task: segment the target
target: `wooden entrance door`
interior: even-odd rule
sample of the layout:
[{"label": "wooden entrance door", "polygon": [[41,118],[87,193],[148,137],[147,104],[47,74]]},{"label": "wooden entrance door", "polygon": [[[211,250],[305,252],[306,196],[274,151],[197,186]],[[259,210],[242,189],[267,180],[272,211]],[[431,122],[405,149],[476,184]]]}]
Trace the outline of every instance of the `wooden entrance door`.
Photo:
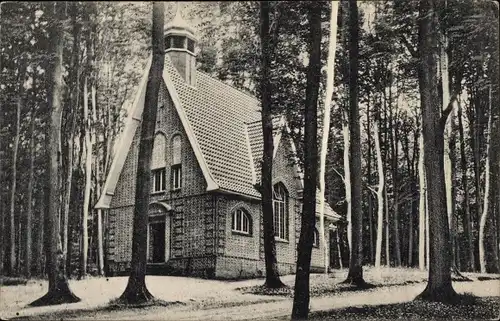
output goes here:
[{"label": "wooden entrance door", "polygon": [[151,222],[149,228],[150,250],[149,257],[151,263],[162,263],[166,261],[165,256],[166,226],[165,221],[161,222]]}]

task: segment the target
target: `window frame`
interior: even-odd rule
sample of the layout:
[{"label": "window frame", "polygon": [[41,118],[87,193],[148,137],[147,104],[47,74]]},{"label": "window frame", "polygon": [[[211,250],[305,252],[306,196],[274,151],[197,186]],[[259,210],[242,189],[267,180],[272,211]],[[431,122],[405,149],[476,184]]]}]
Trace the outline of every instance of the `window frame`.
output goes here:
[{"label": "window frame", "polygon": [[178,132],[172,136],[171,141],[171,159],[170,178],[171,190],[174,191],[180,190],[182,187],[182,156],[182,137]]},{"label": "window frame", "polygon": [[[247,236],[252,236],[252,220],[250,215],[245,209],[240,207],[231,212],[231,230],[233,234],[235,234]],[[246,221],[247,231],[245,231],[245,226],[244,222]],[[240,226],[240,228],[238,228],[238,227],[238,222]]]},{"label": "window frame", "polygon": [[[152,172],[152,194],[159,193],[166,191],[166,168],[164,167],[158,167],[160,168],[153,169]],[[159,186],[160,184],[160,189],[156,189],[157,185],[157,174],[160,173],[160,181]]]},{"label": "window frame", "polygon": [[289,240],[289,226],[288,203],[288,196],[287,191],[285,187],[282,183],[278,183],[273,186],[273,223],[275,239],[279,241],[288,242]]},{"label": "window frame", "polygon": [[176,191],[176,190],[180,190],[182,187],[182,165],[180,164],[175,164],[171,166],[171,181],[170,179],[171,186],[171,190]]},{"label": "window frame", "polygon": [[317,228],[314,228],[313,235],[313,247],[315,248],[319,248],[320,246],[320,237],[319,232]]}]

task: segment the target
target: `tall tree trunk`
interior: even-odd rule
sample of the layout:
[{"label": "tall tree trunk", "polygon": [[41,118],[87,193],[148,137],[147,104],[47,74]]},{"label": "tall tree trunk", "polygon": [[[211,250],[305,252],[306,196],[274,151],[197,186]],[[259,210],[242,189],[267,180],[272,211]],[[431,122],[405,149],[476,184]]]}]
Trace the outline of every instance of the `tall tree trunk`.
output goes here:
[{"label": "tall tree trunk", "polygon": [[361,146],[358,99],[358,67],[359,45],[359,34],[358,11],[357,2],[354,0],[349,0],[349,103],[349,110],[350,156],[351,204],[352,216],[352,235],[350,253],[350,259],[348,276],[345,282],[361,287],[367,285],[363,278],[363,244],[362,240],[363,220],[362,206],[361,155]]},{"label": "tall tree trunk", "polygon": [[420,55],[418,70],[419,85],[423,117],[424,161],[428,190],[430,240],[434,243],[430,249],[429,275],[427,286],[417,298],[433,301],[449,301],[455,299],[456,293],[452,286],[451,273],[451,263],[450,234],[447,216],[447,208],[444,175],[444,127],[447,115],[443,112],[443,116],[437,89],[437,71],[436,50],[438,38],[438,29],[437,15],[434,11],[435,4],[433,0],[421,0],[419,14],[419,36],[418,51]]},{"label": "tall tree trunk", "polygon": [[483,211],[480,218],[479,227],[479,255],[480,273],[486,273],[489,264],[485,249],[487,246],[486,231],[489,212],[493,210],[492,204],[495,200],[494,192],[495,181],[491,182],[492,178],[492,174],[498,172],[493,167],[497,166],[497,156],[498,152],[492,147],[495,142],[496,145],[496,140],[500,138],[497,132],[498,131],[497,124],[498,122],[491,105],[492,95],[491,90],[491,84],[489,90],[489,108],[488,127],[487,150],[487,155],[485,169],[485,181]]},{"label": "tall tree trunk", "polygon": [[87,78],[84,79],[84,92],[83,96],[85,132],[85,187],[84,192],[83,213],[81,225],[82,249],[80,264],[80,278],[85,278],[87,273],[88,245],[88,220],[92,179],[91,173],[92,171],[92,145],[90,133],[91,128],[88,107],[88,87]]},{"label": "tall tree trunk", "polygon": [[[480,138],[483,132],[482,130],[481,121],[482,115],[481,115],[479,103],[477,98],[474,97],[478,95],[477,90],[473,90],[470,95],[471,105],[475,108],[471,110],[470,125],[470,143],[473,154],[474,187],[475,209],[476,209],[472,216],[473,230],[475,226],[477,231],[479,224],[479,218],[482,212],[481,179],[481,173],[480,169],[481,161],[481,157]],[[474,251],[478,248],[475,241],[479,239],[473,239]],[[477,257],[476,266],[473,267],[475,271],[478,267],[479,259]]]},{"label": "tall tree trunk", "polygon": [[[456,268],[455,262],[454,245],[453,202],[453,177],[452,158],[450,146],[451,142],[453,117],[453,113],[451,113],[445,125],[444,134],[444,167],[445,181],[447,209],[448,222],[450,229],[450,233],[452,260],[452,270]],[[444,34],[441,34],[440,59],[441,82],[442,94],[442,108],[445,110],[450,99],[450,85],[448,67],[448,57],[447,53],[448,39]]]},{"label": "tall tree trunk", "polygon": [[325,274],[328,274],[329,260],[329,247],[326,240],[326,235],[324,220],[325,188],[326,157],[327,155],[328,143],[330,128],[330,114],[334,83],[334,74],[336,46],[337,40],[337,28],[338,2],[332,2],[330,17],[330,27],[329,44],[327,66],[327,82],[324,106],[323,123],[321,147],[320,162],[320,172],[319,176],[320,186],[320,231],[323,248]]},{"label": "tall tree trunk", "polygon": [[266,273],[266,277],[265,286],[272,288],[278,288],[284,285],[280,280],[278,268],[277,264],[273,215],[273,202],[272,167],[274,146],[273,141],[273,133],[271,92],[270,73],[271,55],[270,16],[270,1],[263,1],[260,3],[261,45],[262,63],[261,70],[262,74],[260,87],[261,91],[262,111],[262,126],[264,145],[261,179],[262,189],[262,201],[264,246]]},{"label": "tall tree trunk", "polygon": [[165,53],[163,29],[164,25],[164,6],[163,2],[153,2],[152,44],[153,56],[146,89],[144,107],[141,126],[141,138],[139,142],[138,162],[136,178],[135,201],[133,225],[131,271],[127,286],[124,292],[118,300],[126,304],[142,304],[153,300],[153,296],[146,287],[145,279],[147,258],[147,245],[148,211],[150,198],[151,184],[151,165],[155,128],[157,113],[158,95],[161,83],[164,66]]},{"label": "tall tree trunk", "polygon": [[338,252],[339,266],[340,269],[343,269],[343,265],[342,250],[340,245],[341,241],[339,229],[338,227],[336,231],[337,248]]},{"label": "tall tree trunk", "polygon": [[310,39],[309,48],[309,63],[307,71],[306,97],[305,104],[304,116],[305,122],[304,145],[304,182],[303,203],[301,225],[301,229],[298,246],[297,261],[292,314],[292,320],[299,319],[307,319],[309,311],[309,304],[310,298],[309,285],[311,258],[314,235],[316,208],[317,170],[318,158],[317,133],[317,107],[320,81],[321,61],[321,13],[323,4],[320,2],[308,2],[308,18]]},{"label": "tall tree trunk", "polygon": [[343,151],[344,159],[344,176],[345,194],[345,198],[347,209],[346,220],[347,218],[347,235],[349,252],[352,246],[352,206],[351,191],[350,158],[349,154],[350,146],[350,139],[348,123],[348,115],[346,111],[344,113],[344,119],[342,123],[342,127],[344,147],[344,153]]},{"label": "tall tree trunk", "polygon": [[[59,171],[61,156],[61,120],[62,116],[63,64],[64,35],[63,30],[63,19],[54,22],[49,30],[49,44],[50,52],[54,54],[53,61],[48,72],[48,85],[47,92],[50,111],[50,117],[48,129],[48,147],[49,163],[48,180],[46,184],[48,185],[48,210],[46,213],[47,240],[46,255],[48,262],[48,269],[49,287],[48,291],[45,295],[31,303],[32,306],[47,305],[77,302],[81,300],[71,292],[65,273],[65,263],[63,259],[59,220],[60,214],[60,175]],[[55,16],[64,16],[65,3],[57,3],[53,6],[47,6],[49,10],[53,8]]]},{"label": "tall tree trunk", "polygon": [[377,157],[377,167],[379,179],[378,187],[377,192],[377,236],[376,241],[375,264],[375,268],[380,268],[381,264],[382,244],[383,235],[384,203],[384,199],[385,179],[384,174],[382,157],[381,153],[379,131],[379,125],[377,121],[373,126],[374,128],[374,132],[375,146]]},{"label": "tall tree trunk", "polygon": [[393,192],[393,222],[392,226],[393,230],[393,243],[394,247],[393,252],[395,266],[401,266],[401,249],[399,227],[399,193],[398,170],[398,143],[397,139],[398,135],[397,114],[393,116],[392,107],[392,85],[393,71],[391,66],[390,71],[391,75],[390,78],[391,80],[389,86],[389,112],[390,118],[389,122],[391,127],[389,131],[390,135],[391,155],[392,178]]},{"label": "tall tree trunk", "polygon": [[[96,217],[97,221],[97,257],[98,275],[104,275],[104,258],[103,235],[102,209],[97,209]],[[95,168],[96,186],[95,188],[96,192],[94,193],[96,197],[99,197],[101,193],[101,184],[100,180],[101,176],[100,165],[100,161],[97,157],[95,164]],[[96,125],[98,120],[97,117],[96,94],[95,79],[92,85],[91,90],[92,112],[94,125],[95,123]],[[92,132],[92,143],[95,144],[96,142],[96,132],[95,128]]]},{"label": "tall tree trunk", "polygon": [[465,149],[465,141],[463,124],[462,119],[462,108],[459,100],[458,105],[458,125],[459,129],[460,149],[460,159],[462,175],[462,181],[464,196],[462,208],[464,209],[464,228],[466,240],[466,250],[465,248],[466,259],[465,260],[468,267],[467,270],[472,272],[475,268],[475,260],[473,240],[473,232],[472,221],[470,211],[470,205],[469,188],[467,172],[467,161]]},{"label": "tall tree trunk", "polygon": [[[370,109],[370,93],[368,93],[367,106],[367,113],[366,111],[367,118],[367,132],[368,140],[367,145],[368,150],[367,157],[367,181],[369,187],[372,183],[371,181],[372,171],[371,167],[372,159],[371,134]],[[375,255],[374,246],[373,239],[374,241],[373,228],[373,199],[371,193],[368,193],[368,200],[367,198],[368,206],[368,216],[369,238],[370,260],[371,265],[375,262]]]},{"label": "tall tree trunk", "polygon": [[30,118],[30,156],[27,195],[27,201],[26,218],[25,222],[26,226],[25,243],[25,253],[24,259],[25,269],[24,274],[27,278],[31,278],[31,269],[32,227],[33,206],[34,172],[35,148],[35,119],[34,115],[35,111],[36,91],[36,67],[32,77],[32,85],[33,99]]},{"label": "tall tree trunk", "polygon": [[36,222],[35,237],[34,260],[34,264],[33,269],[35,273],[38,277],[43,277],[44,247],[44,221],[45,205],[45,199],[44,190],[41,186],[38,192],[38,198]]},{"label": "tall tree trunk", "polygon": [[18,271],[16,271],[17,264],[16,259],[16,239],[15,216],[15,209],[17,186],[17,163],[20,135],[20,123],[21,113],[24,97],[24,84],[26,69],[26,61],[21,58],[20,66],[18,70],[18,82],[19,82],[17,95],[16,112],[16,123],[14,140],[12,150],[12,179],[10,193],[10,241],[9,248],[10,252],[9,271],[10,275],[16,275]]},{"label": "tall tree trunk", "polygon": [[[79,105],[79,55],[80,33],[81,25],[76,21],[77,17],[77,5],[73,4],[71,9],[72,11],[72,22],[73,28],[72,33],[73,37],[73,41],[71,69],[70,73],[71,77],[71,86],[70,101],[67,105],[69,109],[67,113],[68,117],[69,129],[67,133],[66,166],[65,181],[63,190],[64,192],[63,198],[62,231],[62,243],[63,253],[65,261],[69,261],[68,256],[68,244],[70,241],[68,237],[69,221],[69,217],[73,172],[73,155],[74,135],[76,128],[76,111]],[[70,267],[68,263],[66,267]],[[70,272],[68,268],[66,272]]]},{"label": "tall tree trunk", "polygon": [[384,205],[385,213],[385,220],[384,224],[385,230],[385,252],[386,266],[390,267],[391,265],[390,248],[390,220],[389,205],[387,192],[387,188],[384,188],[384,201],[385,207]]},{"label": "tall tree trunk", "polygon": [[427,221],[426,216],[427,209],[426,208],[426,191],[425,180],[424,157],[424,153],[423,136],[422,133],[419,137],[419,161],[418,165],[419,179],[419,269],[423,270],[427,267],[426,254],[426,235],[428,232],[426,225]]}]

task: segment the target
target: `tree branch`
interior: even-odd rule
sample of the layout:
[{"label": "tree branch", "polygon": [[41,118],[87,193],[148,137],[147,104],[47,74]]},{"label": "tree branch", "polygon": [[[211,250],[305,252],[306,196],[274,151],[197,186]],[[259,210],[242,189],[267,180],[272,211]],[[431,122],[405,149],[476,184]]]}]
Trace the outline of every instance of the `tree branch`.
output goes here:
[{"label": "tree branch", "polygon": [[377,191],[372,187],[368,185],[365,186],[369,189],[369,190],[375,194],[377,194]]},{"label": "tree branch", "polygon": [[442,115],[440,121],[440,128],[444,130],[444,128],[446,124],[447,119],[449,115],[453,109],[454,105],[454,103],[457,99],[459,94],[460,94],[461,90],[458,90],[454,92],[446,108],[443,110]]},{"label": "tree branch", "polygon": [[418,58],[418,55],[416,50],[409,41],[404,35],[401,35],[400,39],[401,39],[403,43],[410,53],[413,58]]},{"label": "tree branch", "polygon": [[341,178],[343,181],[344,182],[345,182],[345,178],[344,177],[336,168],[332,168]]}]

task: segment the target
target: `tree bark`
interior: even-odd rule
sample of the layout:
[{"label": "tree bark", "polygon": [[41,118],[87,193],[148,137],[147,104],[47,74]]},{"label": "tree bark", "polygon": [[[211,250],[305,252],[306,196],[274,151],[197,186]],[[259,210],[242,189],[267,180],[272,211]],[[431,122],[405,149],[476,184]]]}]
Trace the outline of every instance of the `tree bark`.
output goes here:
[{"label": "tree bark", "polygon": [[153,300],[153,296],[146,287],[145,279],[147,259],[147,246],[148,212],[150,198],[151,184],[151,163],[157,114],[158,96],[161,83],[164,66],[165,52],[163,31],[164,23],[164,4],[161,2],[153,2],[153,8],[152,45],[153,51],[152,62],[148,77],[141,127],[141,137],[139,143],[138,164],[136,178],[135,200],[133,226],[131,271],[127,286],[124,292],[120,297],[118,301],[126,304],[144,304]]},{"label": "tree bark", "polygon": [[386,266],[389,267],[391,266],[390,247],[390,220],[389,205],[387,192],[387,188],[384,188],[384,201],[385,207],[384,205],[385,213],[385,220],[384,224],[385,230],[385,252]]},{"label": "tree bark", "polygon": [[359,35],[358,8],[355,0],[349,0],[349,95],[349,122],[350,144],[349,152],[350,156],[350,173],[351,187],[352,233],[349,268],[347,279],[344,282],[352,284],[359,287],[363,287],[367,285],[363,278],[363,247],[362,236],[363,224],[362,201],[361,160],[361,146],[358,99],[358,69],[359,47]]},{"label": "tree bark", "polygon": [[452,286],[451,273],[451,263],[450,234],[447,215],[447,208],[444,175],[444,123],[441,114],[441,107],[437,89],[437,70],[436,52],[438,36],[438,29],[437,15],[434,11],[435,4],[433,0],[421,0],[419,14],[419,56],[418,75],[423,117],[424,162],[426,174],[428,190],[430,240],[434,243],[430,249],[429,275],[427,286],[417,298],[427,300],[444,302],[453,300],[458,296]]},{"label": "tree bark", "polygon": [[325,192],[325,176],[326,160],[330,127],[330,115],[333,92],[334,82],[336,44],[337,24],[338,6],[338,2],[332,2],[331,6],[330,21],[330,28],[329,43],[327,67],[327,82],[324,106],[324,111],[320,161],[320,172],[319,176],[320,184],[320,231],[323,248],[325,274],[328,274],[329,260],[329,247],[326,240],[324,218]]},{"label": "tree bark", "polygon": [[30,118],[30,143],[29,147],[30,153],[29,172],[28,176],[27,201],[26,218],[25,222],[26,226],[25,243],[25,253],[24,259],[25,269],[24,274],[27,278],[31,278],[31,268],[32,230],[33,202],[34,176],[35,145],[35,120],[34,115],[35,111],[36,87],[37,73],[36,67],[32,77],[32,85],[33,99]]},{"label": "tree bark", "polygon": [[[366,113],[367,117],[367,150],[367,183],[370,187],[372,183],[372,170],[371,166],[372,160],[372,152],[371,135],[370,98],[370,93],[368,93],[367,105],[367,109]],[[371,193],[367,193],[368,199],[367,198],[368,207],[368,214],[369,239],[370,259],[370,264],[374,264],[375,260],[374,238],[373,227],[373,199]]]},{"label": "tree bark", "polygon": [[428,232],[426,225],[426,211],[427,213],[426,204],[426,191],[425,180],[424,157],[424,152],[423,137],[422,133],[419,137],[419,161],[418,165],[419,179],[419,269],[423,270],[427,267],[426,254],[426,235]]},{"label": "tree bark", "polygon": [[261,44],[262,64],[262,72],[260,88],[261,92],[262,116],[262,126],[264,145],[263,158],[261,171],[262,197],[263,226],[266,275],[265,286],[269,288],[277,288],[285,286],[280,279],[277,263],[273,214],[273,202],[272,168],[274,148],[273,137],[272,111],[270,73],[271,59],[272,54],[271,49],[270,22],[270,1],[262,1],[260,4]]},{"label": "tree bark", "polygon": [[24,95],[24,84],[26,69],[26,62],[22,57],[18,71],[18,80],[19,82],[18,87],[16,109],[16,122],[15,133],[12,150],[12,177],[10,193],[10,237],[9,252],[10,256],[9,265],[9,273],[12,275],[16,275],[18,271],[16,270],[17,264],[16,260],[17,256],[16,245],[15,211],[16,196],[17,188],[17,163],[20,135],[20,126],[21,110],[23,105]]},{"label": "tree bark", "polygon": [[88,245],[88,221],[90,198],[92,179],[92,144],[90,134],[91,128],[88,107],[88,85],[87,78],[85,78],[84,83],[83,103],[84,107],[85,147],[85,180],[84,197],[82,218],[81,227],[81,233],[82,251],[80,259],[80,279],[85,278],[87,273]]},{"label": "tree bark", "polygon": [[377,167],[379,179],[378,187],[377,192],[377,236],[376,241],[375,264],[375,268],[380,268],[381,264],[382,245],[383,235],[384,203],[384,199],[385,179],[384,174],[382,157],[381,153],[379,131],[379,125],[377,121],[373,126],[374,127],[374,131],[375,147],[377,155]]},{"label": "tree bark", "polygon": [[[478,100],[476,97],[478,94],[476,90],[471,90],[470,97],[471,102],[470,105],[471,108],[469,116],[470,128],[470,143],[473,154],[474,189],[475,207],[475,213],[473,212],[471,218],[473,223],[472,226],[478,230],[480,213],[484,212],[482,209],[481,174],[480,168],[481,164],[481,157],[480,138],[483,133],[481,122],[482,115],[481,114]],[[474,246],[474,252],[478,247],[476,241],[479,239],[474,238],[473,242]],[[477,264],[480,258],[477,257],[476,265],[474,267],[474,271],[478,268]]]},{"label": "tree bark", "polygon": [[[63,254],[65,261],[69,261],[68,256],[68,242],[70,242],[68,237],[69,217],[71,195],[73,172],[73,155],[74,135],[76,128],[76,118],[75,114],[79,104],[79,53],[80,33],[81,25],[76,21],[77,17],[77,7],[74,3],[72,6],[73,44],[71,61],[71,69],[70,73],[71,77],[71,84],[70,103],[67,105],[69,109],[67,114],[68,116],[69,129],[67,133],[66,166],[65,181],[63,190],[64,192],[63,198],[62,231],[62,244]],[[66,272],[70,272],[68,268]],[[66,265],[69,267],[70,263]]]},{"label": "tree bark", "polygon": [[310,299],[309,284],[311,258],[314,235],[316,208],[317,170],[318,162],[317,129],[317,107],[320,81],[321,59],[321,19],[322,3],[318,2],[310,2],[308,5],[308,18],[310,39],[309,48],[309,63],[307,71],[307,78],[305,108],[304,113],[305,124],[304,141],[304,182],[303,203],[301,225],[301,229],[298,246],[297,261],[292,314],[292,320],[303,319],[307,319],[309,311],[309,303]]},{"label": "tree bark", "polygon": [[464,194],[463,204],[462,206],[464,210],[464,229],[466,240],[466,249],[465,249],[467,269],[469,271],[473,271],[475,268],[475,260],[473,240],[473,232],[472,221],[470,211],[470,203],[469,188],[467,172],[468,168],[467,165],[467,161],[465,149],[465,144],[464,129],[462,119],[462,108],[459,100],[458,105],[458,124],[459,128],[460,150],[460,159],[462,175],[462,182]]},{"label": "tree bark", "polygon": [[394,249],[393,247],[394,262],[395,266],[401,266],[401,249],[399,227],[399,198],[398,165],[398,143],[397,138],[398,134],[397,115],[393,115],[392,108],[392,85],[393,71],[391,66],[390,73],[389,94],[389,112],[390,118],[389,122],[391,127],[389,131],[390,135],[391,155],[392,178],[393,192],[393,222],[392,226],[393,232],[393,241]]},{"label": "tree bark", "polygon": [[[98,275],[104,275],[104,258],[103,235],[102,209],[97,209],[96,217],[97,221],[97,257]],[[95,174],[96,180],[95,191],[96,189],[95,196],[98,197],[101,193],[101,184],[100,179],[101,175],[100,168],[100,161],[98,158],[95,163]],[[91,94],[92,110],[93,120],[94,124],[97,124],[97,116],[96,91],[95,83],[93,83],[91,89]],[[96,132],[95,128],[92,132],[92,143],[95,144],[96,142]],[[98,153],[98,149],[96,152]]]},{"label": "tree bark", "polygon": [[348,123],[348,116],[347,112],[344,112],[344,119],[342,125],[343,138],[344,146],[344,153],[343,151],[344,159],[344,178],[345,194],[345,198],[347,209],[346,220],[347,218],[347,235],[349,252],[352,246],[352,205],[351,192],[350,157],[350,139]]},{"label": "tree bark", "polygon": [[486,231],[489,212],[494,208],[493,202],[495,201],[494,190],[495,182],[491,183],[492,178],[492,174],[496,172],[496,170],[491,168],[497,166],[497,156],[498,152],[492,147],[496,140],[500,138],[497,132],[498,131],[497,124],[497,120],[491,105],[491,85],[489,88],[489,113],[488,122],[487,155],[485,169],[485,181],[483,211],[480,218],[479,227],[479,255],[480,273],[486,273],[489,263],[485,250],[487,246]]},{"label": "tree bark", "polygon": [[[63,259],[59,220],[60,214],[60,175],[59,171],[61,156],[61,129],[62,107],[62,95],[63,87],[62,76],[64,40],[63,25],[62,20],[54,22],[49,30],[49,44],[50,52],[54,54],[54,59],[48,71],[48,79],[49,85],[47,91],[48,99],[48,103],[50,110],[50,117],[48,129],[48,146],[49,164],[48,179],[47,183],[48,187],[48,211],[46,212],[47,234],[47,240],[46,255],[48,262],[48,270],[49,288],[46,294],[29,305],[36,306],[78,302],[81,300],[71,292],[65,273],[65,263]],[[56,4],[53,6],[56,16],[64,16],[64,3]]]}]

